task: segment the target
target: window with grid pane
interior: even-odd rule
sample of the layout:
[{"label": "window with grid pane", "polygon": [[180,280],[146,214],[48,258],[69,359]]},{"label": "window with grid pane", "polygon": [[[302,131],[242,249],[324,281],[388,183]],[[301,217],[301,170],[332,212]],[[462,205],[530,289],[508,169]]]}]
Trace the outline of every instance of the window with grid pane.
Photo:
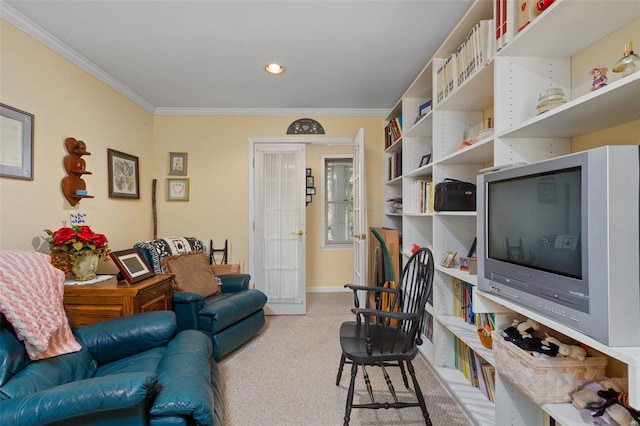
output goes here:
[{"label": "window with grid pane", "polygon": [[324,238],[325,245],[351,245],[353,234],[353,160],[351,156],[344,156],[339,158],[324,157],[324,172],[325,177],[324,188],[325,192],[324,197],[324,215],[325,219]]}]

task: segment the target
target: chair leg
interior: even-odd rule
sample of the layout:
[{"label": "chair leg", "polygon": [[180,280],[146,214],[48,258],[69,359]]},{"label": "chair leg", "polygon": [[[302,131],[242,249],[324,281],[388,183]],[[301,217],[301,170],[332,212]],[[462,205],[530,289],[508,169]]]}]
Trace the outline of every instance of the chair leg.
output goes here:
[{"label": "chair leg", "polygon": [[404,365],[402,361],[398,361],[399,366],[401,371],[404,384],[407,389],[409,388],[409,384]]},{"label": "chair leg", "polygon": [[411,361],[407,361],[407,367],[411,376],[414,387],[418,401],[422,410],[424,419],[427,426],[431,426],[432,424],[429,414],[427,410],[425,401],[419,385],[416,377],[414,368]]},{"label": "chair leg", "polygon": [[[382,371],[389,390],[393,398],[395,403],[398,404],[398,400],[395,391],[394,387],[388,374],[384,366],[385,365],[381,365]],[[402,365],[401,362],[400,365]]]},{"label": "chair leg", "polygon": [[337,374],[336,382],[336,386],[339,386],[346,358],[344,354],[341,355],[341,356],[338,373]]},{"label": "chair leg", "polygon": [[357,365],[354,361],[351,369],[351,373],[350,386],[348,392],[347,400],[346,404],[344,422],[343,426],[348,426],[349,424],[354,394],[355,381],[357,373]]},{"label": "chair leg", "polygon": [[375,402],[372,389],[371,383],[369,377],[369,376],[364,365],[362,365],[363,375],[368,393],[372,403],[374,403]]}]

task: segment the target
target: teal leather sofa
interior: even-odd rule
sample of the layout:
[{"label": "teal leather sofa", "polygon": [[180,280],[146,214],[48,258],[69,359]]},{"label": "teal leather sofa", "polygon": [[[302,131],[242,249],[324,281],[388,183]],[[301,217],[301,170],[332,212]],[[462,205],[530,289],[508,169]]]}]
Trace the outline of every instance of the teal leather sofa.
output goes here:
[{"label": "teal leather sofa", "polygon": [[[251,275],[245,274],[218,275],[222,283],[221,294],[205,297],[188,291],[174,291],[173,296],[173,308],[177,317],[178,330],[196,329],[207,335],[213,343],[213,355],[216,360],[228,354],[259,333],[265,323],[264,307],[268,297],[261,291],[250,288]],[[162,258],[188,252],[202,251],[204,256],[204,246],[202,242],[192,237],[173,237],[142,242],[134,244],[157,274],[164,272],[161,265]]]},{"label": "teal leather sofa", "polygon": [[212,357],[212,342],[206,335],[194,330],[178,332],[175,315],[172,311],[157,311],[118,318],[81,327],[73,331],[76,339],[82,346],[82,351],[34,361],[29,360],[22,342],[18,340],[10,324],[0,315],[0,425],[6,425],[157,425],[222,425],[221,399],[218,369]]}]

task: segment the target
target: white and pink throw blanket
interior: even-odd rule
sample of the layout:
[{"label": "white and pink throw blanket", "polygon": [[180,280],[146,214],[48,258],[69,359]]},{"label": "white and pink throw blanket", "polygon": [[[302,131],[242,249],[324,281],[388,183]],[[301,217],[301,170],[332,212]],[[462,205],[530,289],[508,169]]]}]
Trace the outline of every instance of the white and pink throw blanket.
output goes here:
[{"label": "white and pink throw blanket", "polygon": [[82,348],[73,336],[63,306],[65,274],[51,265],[49,256],[41,253],[12,250],[0,251],[0,311],[12,325],[19,339],[24,342],[27,353],[32,360],[41,359],[78,351]]}]

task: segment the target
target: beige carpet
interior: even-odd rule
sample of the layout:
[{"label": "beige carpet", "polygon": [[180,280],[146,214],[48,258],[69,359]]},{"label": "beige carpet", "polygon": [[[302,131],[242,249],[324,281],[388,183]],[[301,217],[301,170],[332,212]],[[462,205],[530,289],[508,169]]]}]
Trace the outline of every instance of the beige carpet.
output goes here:
[{"label": "beige carpet", "polygon": [[[350,375],[350,366],[346,365],[340,385],[334,385],[341,352],[338,333],[341,322],[354,318],[349,310],[352,305],[352,295],[348,293],[317,293],[308,295],[308,307],[306,316],[269,316],[265,327],[259,335],[219,362],[222,384],[224,426],[342,425]],[[471,424],[435,377],[424,361],[418,357],[414,364],[433,424],[445,426],[465,426]],[[399,410],[375,410],[353,409],[350,425],[424,425],[419,407]],[[391,401],[379,368],[368,368],[377,402]],[[413,398],[413,392],[405,388],[397,368],[388,368],[399,399]],[[361,371],[357,377],[354,401],[369,401]]]}]

